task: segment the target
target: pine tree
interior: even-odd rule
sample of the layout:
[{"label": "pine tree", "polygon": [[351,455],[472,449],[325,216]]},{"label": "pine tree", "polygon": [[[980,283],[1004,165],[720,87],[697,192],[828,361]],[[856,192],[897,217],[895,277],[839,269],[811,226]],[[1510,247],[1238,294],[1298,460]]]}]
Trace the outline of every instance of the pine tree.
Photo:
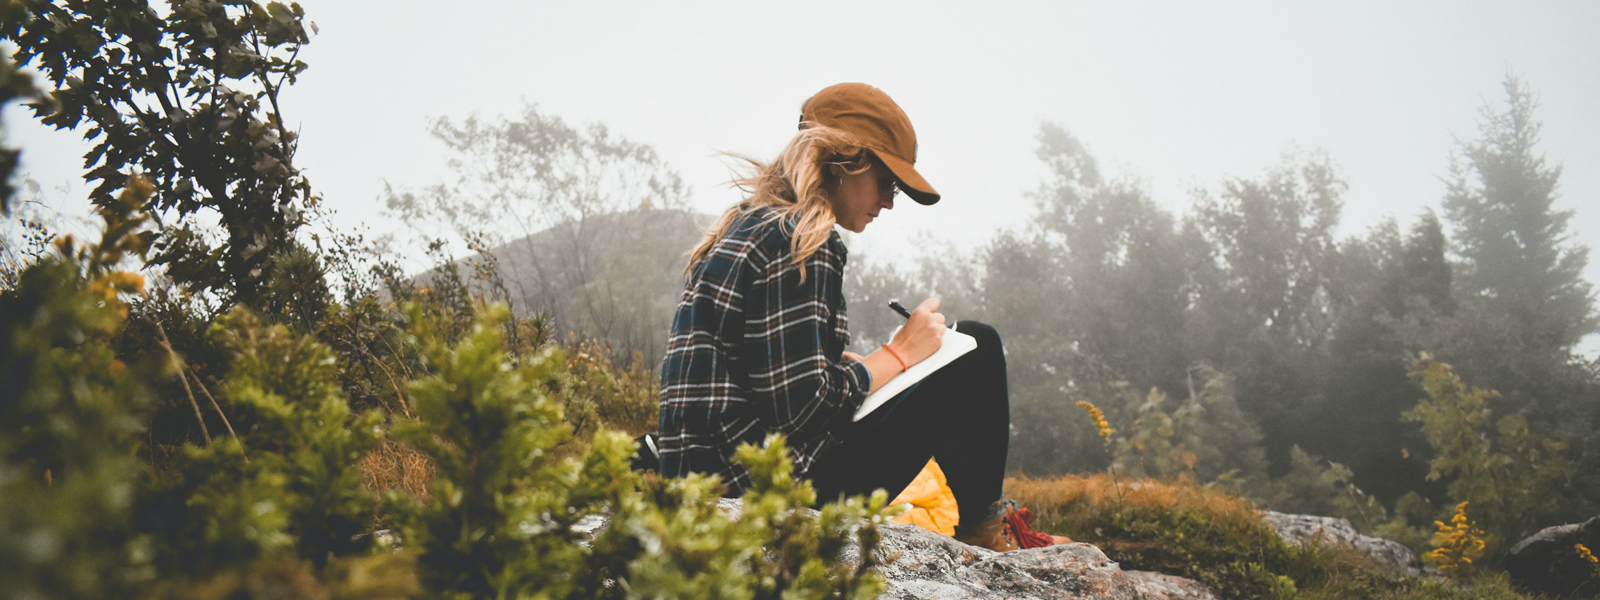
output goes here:
[{"label": "pine tree", "polygon": [[[1535,117],[1537,97],[1519,77],[1510,74],[1504,82],[1505,104],[1483,108],[1478,139],[1461,143],[1448,178],[1449,189],[1443,203],[1447,220],[1451,223],[1460,305],[1452,325],[1444,329],[1438,354],[1504,394],[1506,412],[1526,414],[1533,430],[1571,442],[1584,475],[1600,462],[1600,438],[1593,426],[1600,417],[1593,400],[1600,391],[1600,383],[1573,353],[1574,346],[1585,336],[1600,329],[1592,285],[1582,277],[1589,248],[1574,242],[1567,229],[1573,210],[1556,208],[1562,166],[1549,164],[1537,149],[1542,126]],[[1579,475],[1567,517],[1588,514],[1593,491],[1600,490],[1600,476]]]},{"label": "pine tree", "polygon": [[1583,337],[1599,328],[1591,285],[1581,277],[1587,262],[1587,247],[1570,242],[1567,226],[1574,211],[1555,209],[1562,166],[1547,164],[1544,156],[1535,150],[1543,126],[1533,117],[1538,100],[1518,76],[1509,75],[1503,85],[1507,96],[1504,108],[1484,106],[1479,139],[1463,143],[1453,161],[1444,204],[1446,217],[1454,226],[1455,250],[1462,260],[1459,281],[1467,296],[1510,314],[1529,350],[1567,351]]}]

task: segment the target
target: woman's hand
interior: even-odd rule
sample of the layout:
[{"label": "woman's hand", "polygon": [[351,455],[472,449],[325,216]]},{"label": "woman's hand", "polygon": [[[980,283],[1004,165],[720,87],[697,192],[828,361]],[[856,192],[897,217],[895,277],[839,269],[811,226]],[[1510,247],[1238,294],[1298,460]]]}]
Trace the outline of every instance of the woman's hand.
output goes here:
[{"label": "woman's hand", "polygon": [[941,346],[943,333],[947,330],[945,316],[937,311],[941,301],[937,299],[927,299],[913,310],[909,319],[888,345],[903,358],[907,366],[916,364],[934,354]]},{"label": "woman's hand", "polygon": [[935,311],[941,302],[936,299],[929,299],[920,304],[903,327],[887,345],[893,353],[881,348],[864,357],[848,351],[841,354],[843,359],[863,362],[871,374],[871,384],[869,393],[877,390],[908,367],[924,360],[937,351],[941,344],[945,328],[945,316]]}]

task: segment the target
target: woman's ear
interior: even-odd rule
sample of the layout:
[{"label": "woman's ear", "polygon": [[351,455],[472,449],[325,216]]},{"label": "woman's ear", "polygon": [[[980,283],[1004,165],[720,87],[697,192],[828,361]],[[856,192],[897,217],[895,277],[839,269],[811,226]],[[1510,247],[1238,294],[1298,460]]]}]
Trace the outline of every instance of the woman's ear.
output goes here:
[{"label": "woman's ear", "polygon": [[837,162],[829,162],[823,175],[822,188],[829,191],[837,189],[840,183],[848,172],[844,164]]}]

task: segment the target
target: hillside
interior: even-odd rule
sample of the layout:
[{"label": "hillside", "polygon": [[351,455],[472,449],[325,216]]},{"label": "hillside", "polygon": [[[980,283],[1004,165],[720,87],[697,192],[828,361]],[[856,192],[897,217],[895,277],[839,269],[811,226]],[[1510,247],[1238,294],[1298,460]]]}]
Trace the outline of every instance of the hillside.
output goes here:
[{"label": "hillside", "polygon": [[[556,334],[603,341],[618,358],[629,364],[637,352],[652,367],[664,351],[665,335],[682,287],[686,252],[702,237],[703,227],[715,218],[682,210],[643,207],[623,212],[597,215],[581,221],[572,221],[494,246],[488,251],[456,261],[462,277],[474,292],[509,303],[516,314],[523,316],[543,314],[556,329]],[[429,272],[420,279],[434,282],[439,274]]]}]

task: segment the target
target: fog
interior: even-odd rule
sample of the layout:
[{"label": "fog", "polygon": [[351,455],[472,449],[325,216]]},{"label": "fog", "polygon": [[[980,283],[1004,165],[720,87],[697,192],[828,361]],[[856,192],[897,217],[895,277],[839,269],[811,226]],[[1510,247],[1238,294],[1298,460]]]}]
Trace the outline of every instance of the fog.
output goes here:
[{"label": "fog", "polygon": [[[1082,140],[1112,175],[1137,179],[1163,207],[1181,214],[1195,188],[1262,174],[1288,148],[1328,152],[1349,185],[1339,232],[1352,236],[1391,216],[1405,226],[1444,195],[1443,177],[1457,138],[1472,139],[1482,106],[1504,100],[1500,86],[1507,73],[1518,73],[1539,96],[1543,153],[1563,167],[1557,207],[1577,210],[1568,231],[1590,247],[1600,229],[1600,118],[1600,45],[1591,34],[1600,21],[1600,5],[1583,2],[1505,3],[1474,2],[1364,3],[1312,6],[1262,2],[1203,8],[1189,3],[1008,3],[996,6],[950,3],[665,4],[596,2],[388,3],[312,0],[301,3],[320,31],[301,56],[311,67],[284,95],[283,114],[303,135],[297,161],[343,225],[413,235],[376,214],[383,185],[426,185],[446,175],[440,146],[424,131],[428,117],[513,114],[526,102],[574,123],[603,122],[615,134],[653,146],[684,176],[695,210],[714,213],[736,200],[720,150],[772,157],[792,133],[800,102],[823,86],[842,81],[866,81],[889,92],[910,115],[920,135],[920,169],[945,197],[935,208],[903,203],[849,243],[864,256],[893,263],[935,249],[914,240],[950,240],[957,252],[1025,219],[1045,172],[1033,154],[1040,123],[1056,123]],[[79,167],[84,147],[73,135],[45,130],[12,112],[13,141],[25,148],[24,172],[44,186],[44,199],[69,215],[83,210]],[[1600,261],[1589,261],[1588,280],[1600,280]]]},{"label": "fog", "polygon": [[[245,28],[191,15],[150,26],[172,44],[180,65],[144,44],[107,39],[63,93],[68,121],[79,102],[106,132],[136,117],[155,133],[110,140],[88,167],[105,175],[100,200],[109,233],[99,248],[65,260],[39,259],[56,233],[91,235],[80,132],[48,131],[15,107],[6,116],[27,183],[0,232],[0,298],[12,320],[50,333],[12,336],[22,354],[74,358],[11,387],[61,399],[113,379],[129,395],[144,377],[163,402],[148,418],[151,449],[204,440],[225,429],[252,457],[316,444],[287,444],[249,407],[236,435],[229,414],[237,406],[276,404],[385,410],[403,437],[426,441],[440,474],[468,473],[458,462],[512,464],[550,449],[515,443],[473,450],[481,440],[535,440],[569,425],[578,449],[611,426],[628,435],[662,427],[657,373],[684,284],[682,251],[701,235],[696,224],[739,200],[728,153],[770,159],[794,135],[800,104],[816,90],[847,80],[882,88],[907,111],[919,134],[918,167],[944,199],[932,208],[902,200],[864,232],[845,236],[851,258],[834,295],[832,278],[818,277],[830,325],[847,318],[852,351],[869,354],[906,322],[884,306],[931,296],[952,319],[979,320],[1001,332],[1005,395],[971,391],[963,401],[1009,412],[1008,474],[1035,478],[1110,471],[1118,521],[1125,481],[1195,482],[1248,499],[1259,507],[1345,519],[1416,549],[1475,540],[1496,553],[1529,533],[1600,513],[1600,3],[367,3],[310,0],[303,5],[317,35],[305,43],[294,11]],[[21,26],[25,58],[50,66],[118,24],[164,18],[130,9],[110,16],[56,15]],[[125,249],[143,247],[117,204],[177,203],[158,215],[149,279],[111,271]],[[471,434],[475,442],[428,433],[411,425],[467,431],[458,419],[506,425],[554,407],[540,428]],[[141,452],[157,462],[125,473],[199,473],[200,452]],[[256,504],[210,500],[211,482],[161,492],[175,508]],[[69,403],[12,422],[83,422],[82,439],[105,437]],[[264,78],[290,54],[310,65],[280,96]],[[188,368],[143,371],[132,359],[156,348]],[[106,169],[148,169],[154,194]],[[283,368],[281,403],[255,369]],[[319,432],[295,439],[335,439],[325,415],[301,419]],[[1283,579],[1255,563],[1226,562],[1228,571]],[[217,414],[215,429],[189,389],[192,379]],[[204,18],[233,20],[244,7],[214,5]],[[222,86],[190,74],[194,64],[224,74]],[[235,65],[269,65],[251,77],[226,77]],[[250,107],[254,85],[275,109]],[[505,300],[512,306],[480,311],[475,300]],[[271,46],[264,63],[238,49]],[[41,462],[43,491],[52,488],[50,462]],[[128,202],[102,202],[119,185]]]}]

